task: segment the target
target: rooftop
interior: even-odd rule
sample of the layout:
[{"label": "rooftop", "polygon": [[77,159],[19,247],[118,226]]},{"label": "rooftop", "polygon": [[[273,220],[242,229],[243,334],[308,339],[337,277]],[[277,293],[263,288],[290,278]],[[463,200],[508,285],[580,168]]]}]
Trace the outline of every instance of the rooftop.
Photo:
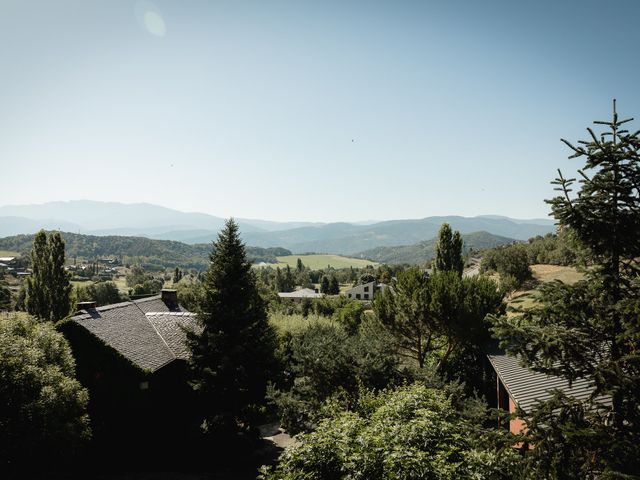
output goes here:
[{"label": "rooftop", "polygon": [[309,288],[305,288],[290,292],[281,292],[277,295],[282,298],[321,298],[324,296],[322,293],[318,293],[314,290]]},{"label": "rooftop", "polygon": [[585,400],[593,393],[593,387],[587,379],[577,379],[570,385],[567,379],[533,371],[520,365],[517,358],[503,354],[497,355],[487,355],[502,383],[515,403],[526,412],[538,401],[546,401],[551,398],[553,390],[557,389],[562,391],[567,395],[578,400]]},{"label": "rooftop", "polygon": [[175,360],[187,360],[190,354],[185,344],[185,334],[182,327],[189,328],[197,328],[197,318],[195,314],[183,310],[179,305],[164,302],[159,296],[88,309],[86,312],[71,317],[71,321],[81,326],[143,370],[154,372]]}]

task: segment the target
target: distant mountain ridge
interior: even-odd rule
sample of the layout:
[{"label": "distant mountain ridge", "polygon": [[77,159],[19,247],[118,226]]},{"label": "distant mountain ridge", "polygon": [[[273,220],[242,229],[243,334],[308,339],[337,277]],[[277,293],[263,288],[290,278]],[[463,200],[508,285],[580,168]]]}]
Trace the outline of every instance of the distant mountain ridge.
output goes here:
[{"label": "distant mountain ridge", "polygon": [[[356,254],[355,257],[368,259],[379,263],[423,265],[435,257],[435,248],[437,241],[437,237],[432,239],[411,245],[384,247],[379,247]],[[462,235],[465,253],[471,249],[478,250],[514,243],[514,239],[491,234],[487,232],[482,231]]]},{"label": "distant mountain ridge", "polygon": [[[482,231],[495,235],[521,240],[555,231],[552,220],[544,219],[524,220],[492,215],[473,217],[451,216],[437,216],[420,219],[411,219],[352,223],[278,222],[237,218],[243,240],[249,245],[260,247],[283,247],[295,253],[315,252],[349,255],[383,246],[398,246],[415,244],[435,237],[442,223],[446,222],[464,234]],[[153,239],[178,241],[189,244],[208,243],[215,239],[226,219],[206,214],[193,212],[189,213],[144,203],[134,204],[82,200],[65,202],[53,202],[37,205],[0,206],[0,237],[31,233],[43,228],[103,236],[108,235],[140,236]]]}]

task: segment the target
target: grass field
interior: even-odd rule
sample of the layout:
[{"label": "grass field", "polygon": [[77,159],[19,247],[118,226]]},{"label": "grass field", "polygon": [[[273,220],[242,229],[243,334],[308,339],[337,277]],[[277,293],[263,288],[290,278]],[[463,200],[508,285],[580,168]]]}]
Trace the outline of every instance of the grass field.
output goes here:
[{"label": "grass field", "polygon": [[[550,281],[559,280],[568,284],[572,284],[584,278],[584,274],[571,267],[563,266],[538,264],[531,267],[535,284],[539,285]],[[509,307],[528,308],[536,304],[537,286],[527,290],[517,291],[513,293],[509,301]]]},{"label": "grass field", "polygon": [[317,270],[327,268],[328,265],[336,269],[353,267],[356,268],[362,268],[370,265],[374,266],[378,264],[368,260],[352,258],[336,255],[293,255],[277,257],[279,264],[271,264],[274,266],[286,267],[286,265],[290,265],[292,267],[296,267],[297,259],[300,258],[304,265],[307,266],[313,270]]},{"label": "grass field", "polygon": [[0,257],[12,257],[19,256],[19,252],[6,250],[0,250]]}]

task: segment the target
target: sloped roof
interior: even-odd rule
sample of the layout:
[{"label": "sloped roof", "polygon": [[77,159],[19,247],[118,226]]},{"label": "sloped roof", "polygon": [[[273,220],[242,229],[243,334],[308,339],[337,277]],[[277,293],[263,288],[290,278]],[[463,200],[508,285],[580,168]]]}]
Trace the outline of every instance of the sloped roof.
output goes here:
[{"label": "sloped roof", "polygon": [[109,305],[88,310],[84,313],[75,316],[70,319],[84,328],[143,370],[154,372],[176,359],[184,360],[188,358],[188,351],[184,342],[185,336],[181,326],[188,328],[197,328],[196,315],[185,311],[179,306],[166,303],[158,296],[138,300]]},{"label": "sloped roof", "polygon": [[568,380],[563,378],[533,371],[520,365],[517,358],[503,354],[497,355],[487,355],[496,372],[514,402],[525,412],[538,401],[548,401],[552,396],[551,391],[557,389],[562,391],[567,395],[578,400],[585,400],[593,393],[593,387],[587,379],[576,379],[570,386]]},{"label": "sloped roof", "polygon": [[314,290],[309,288],[303,288],[305,289],[300,289],[293,292],[281,292],[277,295],[282,298],[323,298],[323,293],[318,293]]}]

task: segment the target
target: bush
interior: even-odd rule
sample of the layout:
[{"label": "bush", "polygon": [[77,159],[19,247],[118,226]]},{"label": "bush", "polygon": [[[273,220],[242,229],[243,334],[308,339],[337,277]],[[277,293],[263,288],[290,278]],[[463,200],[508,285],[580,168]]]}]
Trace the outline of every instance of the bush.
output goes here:
[{"label": "bush", "polygon": [[85,301],[95,301],[98,307],[99,306],[114,304],[125,300],[125,296],[121,295],[116,284],[112,282],[101,282],[96,284],[85,286],[78,286],[76,289],[76,298],[78,302]]},{"label": "bush", "polygon": [[86,412],[88,393],[75,378],[75,363],[68,344],[62,335],[49,323],[38,323],[31,318],[1,317],[0,322],[0,410],[0,468],[9,470],[38,468],[51,460],[59,466],[62,460],[70,457],[90,436],[89,418]]},{"label": "bush", "polygon": [[384,388],[400,379],[398,371],[399,360],[389,347],[390,339],[385,330],[372,320],[364,322],[356,334],[351,335],[340,325],[327,319],[323,321],[313,321],[295,330],[289,329],[281,334],[278,356],[283,370],[282,376],[277,386],[272,386],[269,392],[269,399],[276,406],[283,427],[292,433],[312,429],[322,415],[321,406],[325,400],[332,398],[346,405],[352,405],[358,398],[360,386],[375,389]]},{"label": "bush", "polygon": [[529,258],[525,244],[516,244],[497,248],[486,252],[482,259],[481,268],[482,272],[492,271],[497,271],[500,276],[503,283],[507,284],[509,289],[516,289],[525,281],[532,277],[532,273],[529,264]]},{"label": "bush", "polygon": [[358,331],[364,315],[365,307],[361,302],[354,301],[350,301],[343,306],[336,309],[332,316],[332,318],[342,325],[351,336]]},{"label": "bush", "polygon": [[348,411],[333,404],[333,414],[320,422],[316,432],[300,435],[298,444],[287,449],[274,469],[263,468],[261,478],[265,480],[340,479],[344,478],[361,479],[506,479],[515,477],[519,457],[511,448],[497,449],[497,444],[473,424],[461,417],[443,392],[416,383],[393,390],[384,391],[378,394],[363,393],[355,411]]}]

